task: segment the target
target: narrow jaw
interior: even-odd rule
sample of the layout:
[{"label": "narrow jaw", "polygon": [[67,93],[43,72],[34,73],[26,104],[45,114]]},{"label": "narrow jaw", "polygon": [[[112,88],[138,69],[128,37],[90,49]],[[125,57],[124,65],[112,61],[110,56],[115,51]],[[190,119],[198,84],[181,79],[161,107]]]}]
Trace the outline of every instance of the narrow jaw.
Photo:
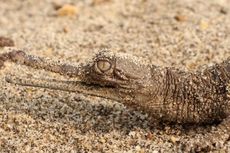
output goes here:
[{"label": "narrow jaw", "polygon": [[11,83],[24,86],[38,87],[43,88],[58,90],[73,92],[77,92],[82,93],[88,95],[96,96],[118,101],[122,101],[122,100],[119,95],[118,95],[120,91],[116,87],[112,86],[103,86],[96,84],[88,84],[84,82],[78,81],[61,81],[53,79],[47,79],[27,78],[23,78],[12,75],[7,75],[6,78],[5,78],[8,83]]}]

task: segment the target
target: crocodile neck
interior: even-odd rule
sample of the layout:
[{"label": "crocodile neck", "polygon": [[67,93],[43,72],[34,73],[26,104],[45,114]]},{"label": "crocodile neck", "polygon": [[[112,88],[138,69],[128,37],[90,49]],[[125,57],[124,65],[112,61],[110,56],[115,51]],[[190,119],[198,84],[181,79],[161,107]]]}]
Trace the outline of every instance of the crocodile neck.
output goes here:
[{"label": "crocodile neck", "polygon": [[227,88],[229,86],[230,76],[230,61],[229,59],[221,63],[207,68],[203,70],[199,70],[193,73],[181,71],[177,69],[169,68],[156,68],[152,69],[152,90],[151,94],[152,98],[150,101],[144,102],[142,104],[145,109],[155,118],[159,120],[171,122],[182,123],[197,123],[195,124],[211,123],[222,120],[229,115],[230,109],[230,105],[229,94]]}]

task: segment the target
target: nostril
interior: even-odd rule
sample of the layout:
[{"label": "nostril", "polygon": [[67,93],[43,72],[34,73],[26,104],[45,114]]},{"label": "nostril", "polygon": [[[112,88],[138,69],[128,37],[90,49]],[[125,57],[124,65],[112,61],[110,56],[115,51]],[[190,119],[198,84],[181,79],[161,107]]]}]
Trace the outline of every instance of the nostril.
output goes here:
[{"label": "nostril", "polygon": [[19,50],[17,51],[13,51],[9,53],[9,56],[10,60],[11,60],[15,62],[23,63],[26,55],[25,52]]},{"label": "nostril", "polygon": [[11,47],[15,45],[13,40],[9,38],[0,36],[0,47]]}]

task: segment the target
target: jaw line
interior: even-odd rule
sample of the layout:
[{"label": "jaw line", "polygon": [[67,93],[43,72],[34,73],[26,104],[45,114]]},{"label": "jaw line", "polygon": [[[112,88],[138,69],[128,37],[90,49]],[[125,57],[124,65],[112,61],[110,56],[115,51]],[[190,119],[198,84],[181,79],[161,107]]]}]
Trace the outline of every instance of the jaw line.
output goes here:
[{"label": "jaw line", "polygon": [[9,83],[11,83],[23,86],[27,86],[43,88],[51,89],[56,90],[67,91],[72,92],[76,92],[88,95],[100,97],[117,101],[121,101],[122,100],[116,93],[116,88],[112,86],[101,86],[97,84],[88,84],[84,82],[80,81],[68,81],[52,79],[48,79],[28,78],[20,77],[13,75],[7,75],[5,78],[5,80]]}]

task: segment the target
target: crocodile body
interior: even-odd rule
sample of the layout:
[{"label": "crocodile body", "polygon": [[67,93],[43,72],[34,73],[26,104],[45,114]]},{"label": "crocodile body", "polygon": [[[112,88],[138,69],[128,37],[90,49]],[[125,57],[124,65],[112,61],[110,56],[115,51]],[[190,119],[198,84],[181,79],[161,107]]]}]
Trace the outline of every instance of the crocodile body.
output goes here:
[{"label": "crocodile body", "polygon": [[159,67],[148,63],[130,55],[117,54],[107,51],[103,51],[97,54],[90,62],[76,66],[56,63],[45,59],[25,54],[23,51],[14,51],[0,55],[0,67],[7,60],[32,67],[38,69],[43,69],[71,77],[75,77],[79,78],[80,82],[73,82],[63,81],[25,78],[21,79],[17,77],[8,77],[7,80],[9,82],[27,86],[34,86],[38,87],[79,92],[87,94],[116,100],[127,106],[140,110],[147,113],[154,119],[163,122],[170,122],[182,124],[209,124],[217,121],[220,122],[218,131],[213,131],[206,135],[207,139],[211,140],[214,134],[219,135],[221,140],[224,132],[230,133],[230,123],[229,119],[230,111],[230,99],[228,89],[230,81],[230,58],[218,64],[193,72],[184,71],[171,67]]},{"label": "crocodile body", "polygon": [[[208,123],[212,123],[216,121],[220,121],[230,115],[230,100],[228,96],[228,92],[227,88],[230,80],[230,61],[224,61],[223,63],[215,65],[204,70],[193,73],[187,72],[182,72],[177,69],[170,68],[156,69],[152,70],[153,82],[158,82],[153,92],[152,100],[146,104],[146,110],[148,109],[149,113],[156,117],[160,117],[159,119],[171,122],[184,123],[203,124]],[[156,108],[156,101],[157,103],[159,108]]]}]

